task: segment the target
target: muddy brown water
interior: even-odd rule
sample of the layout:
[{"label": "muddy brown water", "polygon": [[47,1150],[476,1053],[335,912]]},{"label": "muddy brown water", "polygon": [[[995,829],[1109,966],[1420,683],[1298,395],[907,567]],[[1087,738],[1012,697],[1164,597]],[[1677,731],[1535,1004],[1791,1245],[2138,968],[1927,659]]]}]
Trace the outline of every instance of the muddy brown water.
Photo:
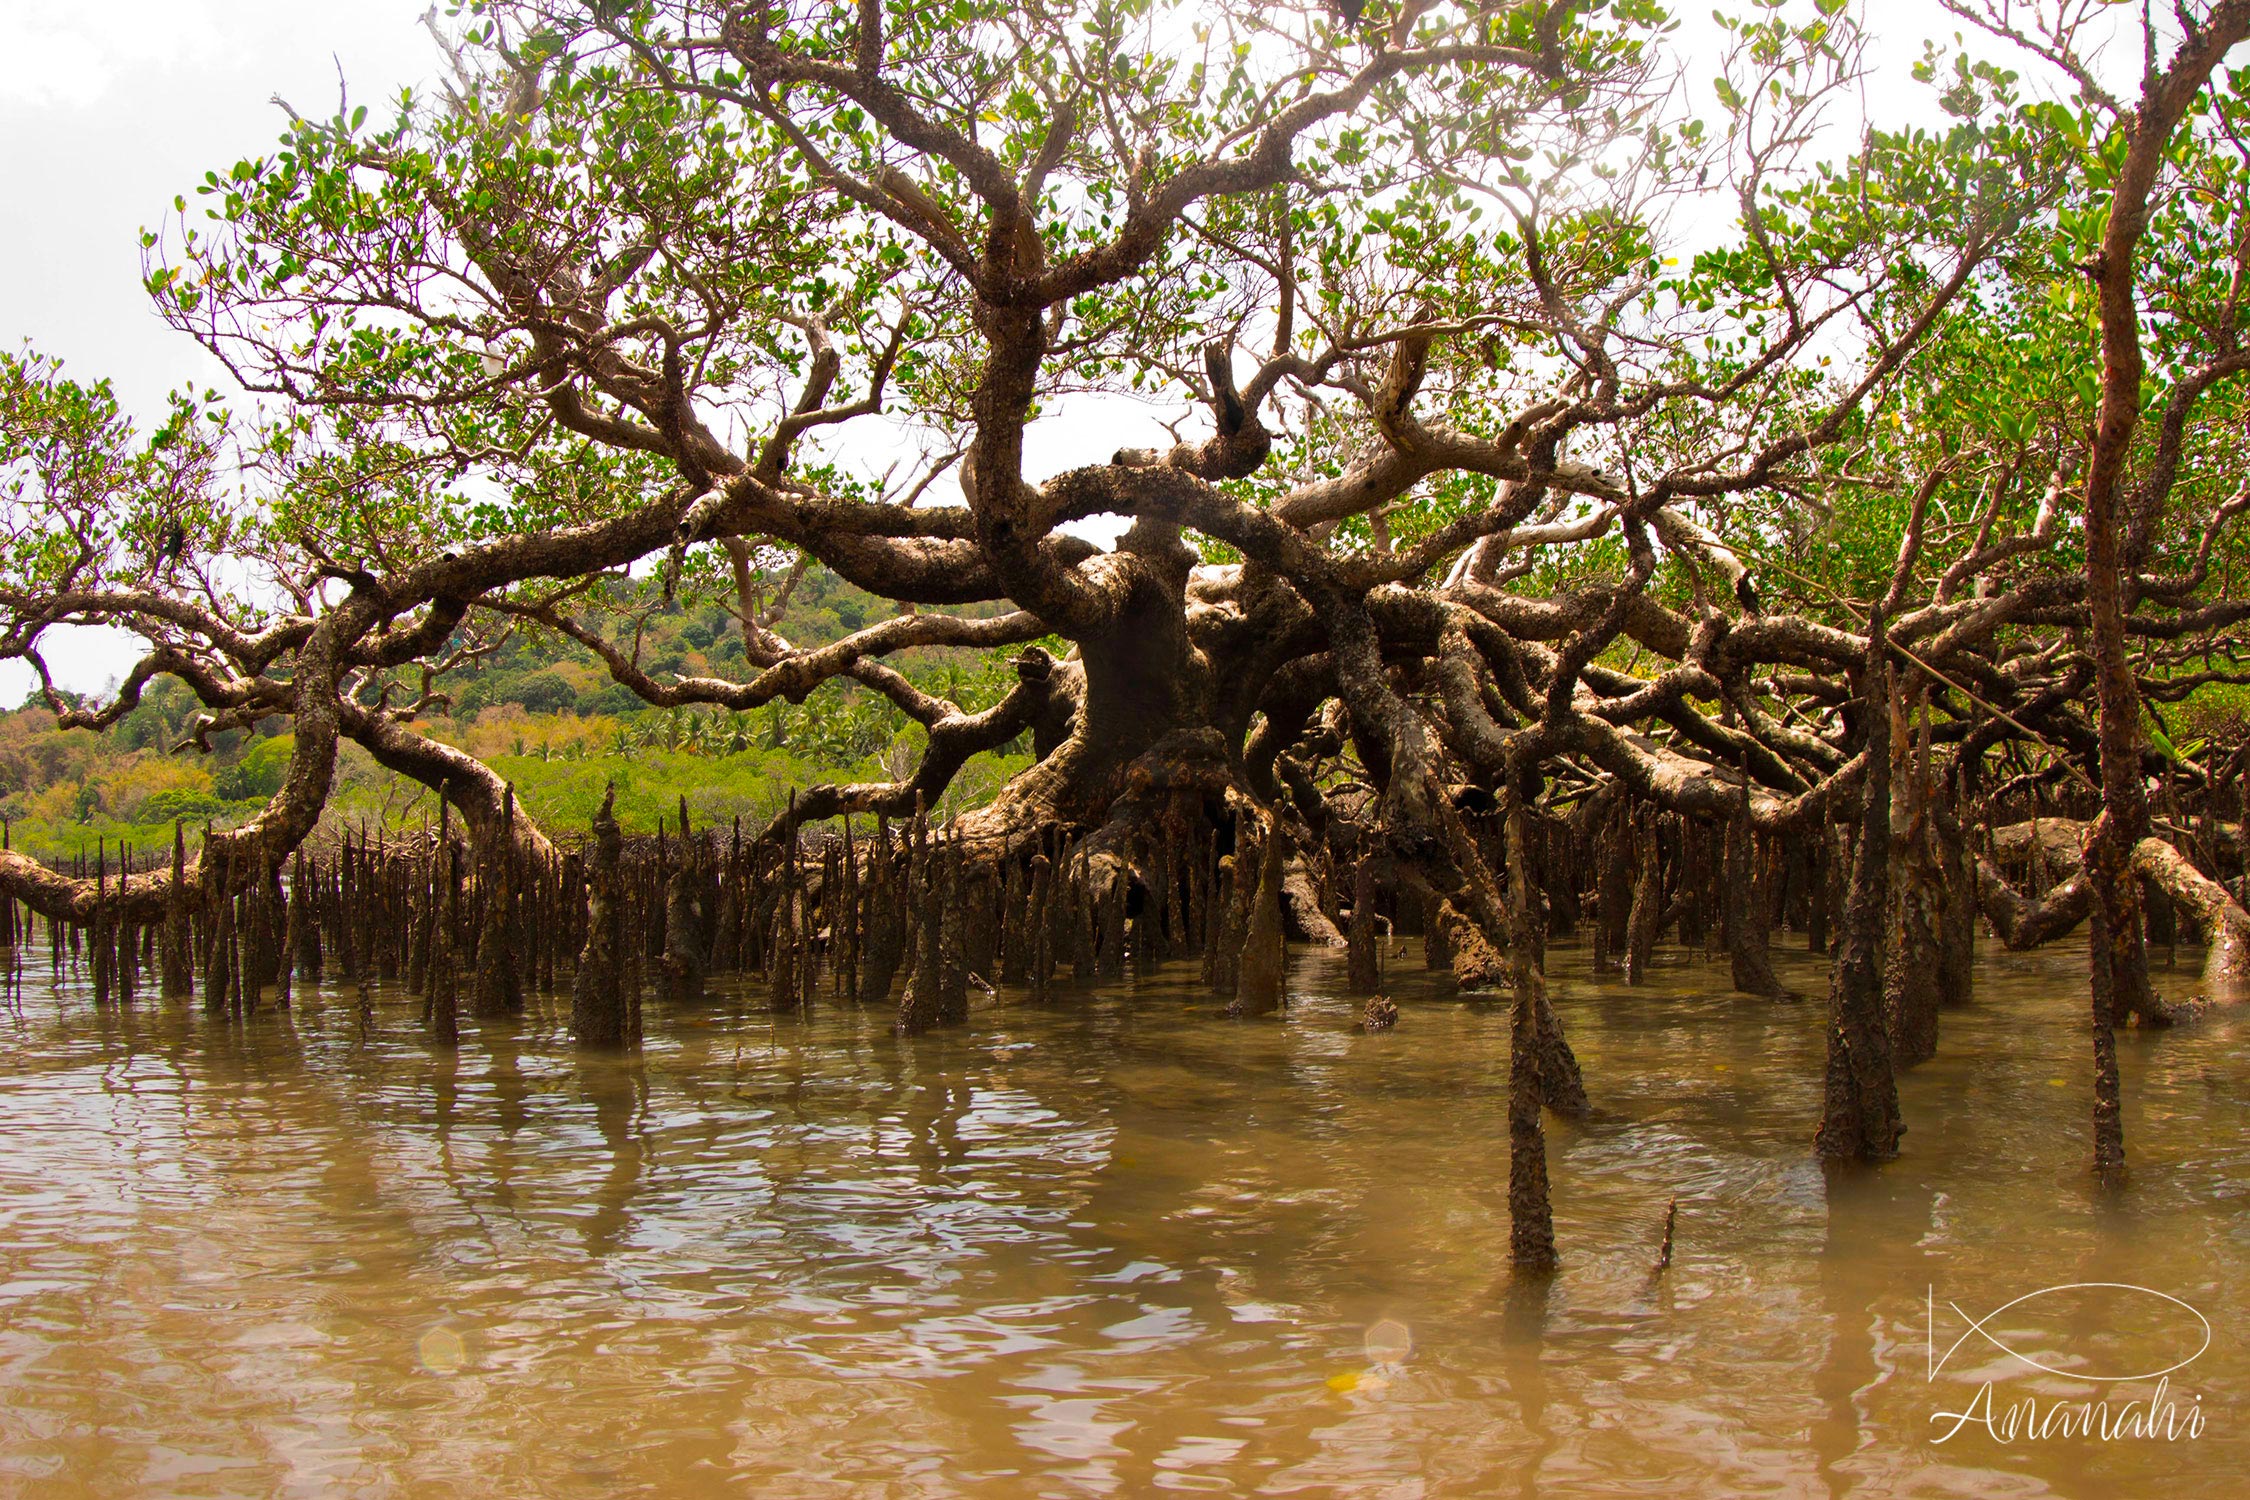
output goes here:
[{"label": "muddy brown water", "polygon": [[[983,1005],[965,1030],[900,1041],[878,1013],[830,1005],[775,1023],[746,995],[649,1013],[649,1042],[637,1059],[577,1057],[552,1011],[473,1031],[451,1057],[416,1037],[410,996],[378,993],[373,1035],[361,1038],[355,996],[329,991],[233,1026],[175,1005],[96,1014],[78,983],[49,984],[43,950],[0,1020],[0,1494],[15,1496],[1137,1496],[1169,1491],[1302,1496],[2112,1496],[2250,1494],[2250,1015],[2122,1042],[2132,1183],[2113,1197],[2089,1184],[2083,953],[1984,956],[1974,1005],[1945,1014],[1940,1056],[1905,1079],[1906,1157],[1882,1170],[1825,1174],[1809,1157],[1822,1043],[1819,1004],[1777,1005],[1728,993],[1724,967],[1672,950],[1643,990],[1591,978],[1583,951],[1554,951],[1554,988],[1598,1113],[1549,1130],[1562,1273],[1526,1286],[1505,1271],[1505,1009],[1443,996],[1414,962],[1395,966],[1396,1031],[1359,1035],[1337,957],[1294,953],[1291,1009],[1279,1020],[1227,1022],[1182,966],[1041,1006]],[[2134,1433],[2160,1368],[2173,1436]],[[2107,1439],[2052,1426],[2100,1400],[2118,1424]],[[2050,1427],[2002,1441],[1999,1419],[2028,1399]],[[1667,1201],[1678,1197],[1675,1263],[1651,1270]],[[1818,992],[1822,966],[1784,957],[1785,980]]]}]

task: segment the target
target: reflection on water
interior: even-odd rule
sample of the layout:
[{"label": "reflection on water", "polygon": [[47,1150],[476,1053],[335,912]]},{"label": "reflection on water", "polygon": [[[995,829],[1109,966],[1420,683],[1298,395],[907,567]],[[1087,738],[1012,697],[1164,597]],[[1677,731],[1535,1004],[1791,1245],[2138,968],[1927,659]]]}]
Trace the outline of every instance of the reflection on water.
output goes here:
[{"label": "reflection on water", "polygon": [[[751,996],[652,1017],[641,1057],[579,1058],[552,1012],[471,1034],[453,1057],[419,1041],[410,997],[379,994],[376,1035],[360,1039],[353,998],[329,993],[233,1027],[180,1007],[101,1013],[31,970],[0,1047],[0,1495],[1136,1495],[1165,1490],[1292,1495],[2110,1495],[2250,1493],[2250,1363],[2233,1316],[2250,1258],[2250,1067],[2231,1017],[2174,1037],[2123,1037],[2133,1181],[2115,1202],[2088,1183],[2082,957],[1988,958],[1975,1006],[1946,1014],[1942,1055],[1906,1079],[1907,1157],[1881,1170],[1825,1175],[1809,1155],[1821,1051],[1820,1011],[1727,994],[1723,969],[1676,952],[1641,991],[1590,980],[1582,952],[1555,950],[1555,988],[1599,1111],[1550,1134],[1563,1273],[1551,1283],[1513,1283],[1505,1270],[1505,1011],[1398,982],[1399,1028],[1359,1035],[1337,958],[1295,955],[1296,1002],[1280,1022],[1226,1022],[1180,968],[1046,1006],[986,1006],[967,1030],[901,1041],[878,1014],[831,1006],[777,1024]],[[1942,1344],[2007,1300],[2051,1284],[2133,1282],[2177,1296],[2211,1318],[2212,1347],[2170,1381],[2207,1419],[2199,1439],[1998,1443],[1978,1427],[1933,1447],[1931,1419],[1992,1379],[1997,1402],[2145,1395],[2041,1374],[1972,1338],[1931,1382],[1924,1323],[1932,1287]],[[2180,1327],[2084,1292],[2011,1308],[2002,1342],[2063,1369],[2155,1370]],[[1666,1202],[1680,1200],[1675,1264],[1652,1270]],[[1801,959],[1791,984],[1819,994],[1821,969]]]}]

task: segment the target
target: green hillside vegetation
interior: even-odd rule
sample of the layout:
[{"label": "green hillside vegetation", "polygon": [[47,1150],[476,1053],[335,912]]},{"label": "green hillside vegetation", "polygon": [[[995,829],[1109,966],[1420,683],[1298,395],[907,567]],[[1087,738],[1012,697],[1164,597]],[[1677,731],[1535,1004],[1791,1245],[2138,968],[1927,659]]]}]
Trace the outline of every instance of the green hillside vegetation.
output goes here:
[{"label": "green hillside vegetation", "polygon": [[[418,731],[471,752],[501,773],[541,825],[567,835],[584,829],[611,781],[618,787],[617,816],[629,831],[650,831],[685,798],[693,818],[708,825],[761,823],[783,808],[791,791],[823,781],[887,780],[908,770],[919,754],[924,732],[882,695],[850,681],[825,684],[799,706],[779,700],[749,712],[648,708],[587,650],[549,632],[520,631],[443,679],[451,710],[413,721]],[[142,851],[170,845],[173,824],[231,826],[253,816],[280,785],[294,743],[283,719],[208,734],[208,754],[190,744],[199,707],[184,685],[168,679],[153,684],[111,734],[59,729],[36,693],[13,713],[0,713],[0,808],[15,848],[65,859],[122,843]],[[672,673],[741,679],[749,674],[737,621],[716,605],[687,597],[667,604],[651,585],[619,618],[641,617],[640,664],[661,682]],[[329,825],[415,827],[437,815],[432,796],[345,744]],[[895,607],[815,568],[799,583],[782,629],[797,645],[822,644],[888,616]],[[894,663],[918,684],[975,712],[999,700],[1014,680],[1009,651],[933,650]],[[978,805],[1030,761],[1028,742],[968,766],[936,811]]]}]

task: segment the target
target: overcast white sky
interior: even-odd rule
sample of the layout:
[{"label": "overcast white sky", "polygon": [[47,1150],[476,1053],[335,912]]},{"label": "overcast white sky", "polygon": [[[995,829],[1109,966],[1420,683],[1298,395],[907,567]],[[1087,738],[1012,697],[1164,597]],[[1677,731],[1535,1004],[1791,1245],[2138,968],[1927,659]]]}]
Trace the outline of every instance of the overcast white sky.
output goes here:
[{"label": "overcast white sky", "polygon": [[[355,101],[376,109],[402,85],[422,86],[436,77],[434,46],[417,21],[429,0],[0,0],[0,190],[10,221],[0,240],[0,341],[29,340],[83,380],[110,376],[130,411],[157,413],[168,389],[222,378],[194,344],[161,325],[139,289],[138,230],[161,222],[175,193],[189,192],[206,171],[271,148],[283,119],[270,100],[277,92],[305,114],[334,110],[340,69]],[[1913,91],[1906,74],[1924,36],[1954,31],[1932,0],[1888,0],[1875,10],[1881,45],[1872,112],[1893,122]],[[50,663],[69,686],[96,690],[119,677],[137,654],[130,638],[104,632],[50,635]],[[20,702],[32,679],[21,663],[0,663],[0,704]],[[1708,33],[1707,11],[1693,0],[1682,8],[1690,25]],[[1161,441],[1161,436],[1105,431],[1103,441]],[[1922,95],[1911,106],[1935,116]]]}]

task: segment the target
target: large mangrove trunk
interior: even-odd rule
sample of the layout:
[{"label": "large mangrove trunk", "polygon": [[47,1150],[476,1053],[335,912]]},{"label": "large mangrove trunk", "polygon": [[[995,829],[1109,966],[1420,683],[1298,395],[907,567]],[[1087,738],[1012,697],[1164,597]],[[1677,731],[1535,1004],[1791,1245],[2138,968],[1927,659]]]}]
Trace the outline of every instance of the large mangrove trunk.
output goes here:
[{"label": "large mangrove trunk", "polygon": [[1945,927],[1943,878],[1934,844],[1927,692],[1917,691],[1912,698],[1913,719],[1910,723],[1902,684],[1895,677],[1890,702],[1884,710],[1890,717],[1891,804],[1887,842],[1889,853],[1889,936],[1883,972],[1885,1026],[1894,1068],[1911,1068],[1935,1055],[1946,974],[1942,935]]},{"label": "large mangrove trunk", "polygon": [[702,999],[707,958],[704,926],[702,848],[691,832],[684,794],[679,801],[679,860],[665,878],[661,966],[663,998],[672,1003],[690,1003]]},{"label": "large mangrove trunk", "polygon": [[1664,914],[1664,897],[1657,821],[1651,808],[1648,815],[1635,818],[1630,825],[1636,834],[1635,871],[1632,901],[1627,923],[1624,966],[1626,983],[1637,986],[1645,982]]},{"label": "large mangrove trunk", "polygon": [[1882,946],[1887,914],[1891,823],[1891,707],[1884,617],[1878,609],[1870,620],[1870,640],[1858,695],[1865,722],[1867,767],[1841,940],[1831,970],[1822,1118],[1815,1135],[1816,1150],[1822,1158],[1879,1161],[1896,1157],[1903,1129],[1882,1004]]},{"label": "large mangrove trunk", "polygon": [[1234,998],[1227,1007],[1230,1015],[1262,1015],[1279,1009],[1283,1003],[1286,954],[1281,908],[1282,870],[1288,856],[1288,838],[1278,819],[1268,814],[1259,832],[1254,880],[1236,975]]},{"label": "large mangrove trunk", "polygon": [[480,917],[476,943],[472,1013],[481,1019],[519,1014],[525,1004],[522,977],[516,945],[516,893],[515,808],[512,788],[505,793],[504,809],[498,830],[479,839],[477,892]]},{"label": "large mangrove trunk", "polygon": [[1541,1108],[1547,1089],[1541,1013],[1547,1006],[1542,959],[1544,918],[1531,881],[1525,811],[1519,789],[1510,783],[1502,793],[1505,826],[1511,991],[1508,1099],[1510,1260],[1517,1269],[1538,1274],[1553,1270],[1557,1259]]},{"label": "large mangrove trunk", "polygon": [[1724,869],[1726,938],[1734,989],[1772,1000],[1790,998],[1771,967],[1771,898],[1751,819],[1747,775],[1726,831]]},{"label": "large mangrove trunk", "polygon": [[622,834],[614,815],[615,791],[611,786],[592,823],[592,851],[586,863],[586,935],[573,980],[572,1031],[578,1044],[591,1047],[620,1047],[639,1042],[637,1016],[629,1006],[622,973],[626,934],[624,928],[624,893],[621,880]]}]

